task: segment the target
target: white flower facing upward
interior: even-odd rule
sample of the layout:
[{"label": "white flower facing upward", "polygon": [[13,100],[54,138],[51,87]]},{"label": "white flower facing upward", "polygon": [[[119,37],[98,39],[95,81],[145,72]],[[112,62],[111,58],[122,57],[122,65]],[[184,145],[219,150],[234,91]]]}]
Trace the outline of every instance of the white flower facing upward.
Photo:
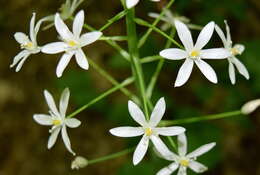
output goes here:
[{"label": "white flower facing upward", "polygon": [[97,31],[86,33],[80,36],[84,23],[84,12],[82,9],[76,16],[73,22],[73,33],[71,32],[61,18],[59,14],[56,14],[55,19],[55,25],[56,29],[60,36],[62,41],[58,42],[51,43],[46,45],[42,47],[42,52],[49,54],[56,54],[61,52],[65,52],[61,58],[58,64],[56,71],[57,77],[61,77],[64,70],[68,64],[71,59],[73,55],[75,55],[77,64],[82,68],[86,70],[90,67],[89,66],[86,56],[81,48],[94,42],[100,38],[102,34],[102,32]]},{"label": "white flower facing upward", "polygon": [[203,154],[204,154],[213,148],[216,144],[217,143],[210,143],[202,146],[192,152],[187,154],[187,139],[185,134],[182,134],[178,136],[178,154],[179,155],[173,154],[163,158],[170,161],[174,161],[173,163],[166,167],[160,170],[156,175],[169,175],[171,174],[179,168],[177,175],[186,175],[187,173],[187,168],[189,168],[195,172],[198,173],[202,173],[206,171],[207,167],[200,163],[196,161],[197,157],[202,155]]},{"label": "white flower facing upward", "polygon": [[194,64],[195,63],[207,79],[213,83],[217,83],[217,77],[215,72],[212,67],[202,59],[222,59],[226,58],[230,56],[230,52],[223,48],[202,49],[209,41],[214,31],[214,27],[215,25],[213,21],[209,23],[203,28],[198,37],[196,44],[194,45],[191,33],[187,26],[181,22],[176,20],[175,23],[176,29],[179,37],[184,46],[185,50],[174,48],[166,49],[160,52],[161,56],[167,59],[174,60],[180,60],[185,59],[184,63],[179,70],[175,84],[175,88],[181,86],[187,82],[191,74]]},{"label": "white flower facing upward", "polygon": [[[140,0],[126,0],[126,6],[128,9],[133,7],[137,5]],[[158,2],[161,0],[152,0],[150,1]]]},{"label": "white flower facing upward", "polygon": [[52,127],[49,131],[51,134],[48,141],[48,149],[52,148],[56,141],[59,133],[61,131],[62,138],[65,145],[68,151],[74,155],[76,154],[71,150],[71,145],[67,132],[67,127],[71,128],[75,128],[79,126],[81,123],[78,119],[72,118],[66,118],[66,110],[67,110],[70,93],[68,88],[66,88],[62,93],[59,105],[59,112],[56,106],[53,98],[51,94],[46,90],[44,91],[44,95],[47,103],[50,110],[49,115],[43,114],[35,114],[33,117],[35,121],[41,125],[43,125],[52,126]]},{"label": "white flower facing upward", "polygon": [[32,54],[36,54],[40,52],[40,48],[37,43],[37,34],[40,28],[40,26],[42,22],[42,20],[38,21],[36,25],[35,24],[35,19],[36,15],[34,12],[30,22],[30,30],[29,37],[25,34],[21,32],[18,32],[14,34],[14,36],[16,40],[20,45],[22,50],[19,54],[14,57],[13,62],[10,66],[11,68],[17,65],[16,70],[14,71],[19,72],[27,58]]},{"label": "white flower facing upward", "polygon": [[151,113],[150,121],[146,121],[145,117],[143,113],[139,107],[134,103],[131,101],[128,102],[128,109],[131,116],[137,123],[141,125],[140,127],[128,127],[130,126],[120,127],[114,128],[110,130],[110,133],[116,136],[121,137],[134,137],[143,135],[141,140],[135,150],[133,157],[133,164],[136,165],[142,160],[146,153],[148,148],[150,138],[153,143],[157,151],[161,154],[166,156],[166,155],[170,154],[170,152],[167,147],[159,137],[159,135],[167,136],[171,136],[178,135],[184,132],[186,130],[182,127],[157,127],[165,112],[165,102],[164,98],[161,98],[157,103],[153,110],[152,115]]},{"label": "white flower facing upward", "polygon": [[242,75],[247,79],[250,79],[249,74],[246,68],[243,63],[240,62],[239,59],[236,58],[237,55],[241,55],[245,49],[244,45],[240,44],[235,44],[233,48],[232,43],[230,29],[226,21],[225,22],[227,35],[226,36],[218,25],[215,26],[215,28],[223,43],[225,48],[231,53],[230,57],[228,57],[229,67],[229,76],[232,84],[235,84],[236,80],[235,71],[235,67],[237,68],[238,72]]}]

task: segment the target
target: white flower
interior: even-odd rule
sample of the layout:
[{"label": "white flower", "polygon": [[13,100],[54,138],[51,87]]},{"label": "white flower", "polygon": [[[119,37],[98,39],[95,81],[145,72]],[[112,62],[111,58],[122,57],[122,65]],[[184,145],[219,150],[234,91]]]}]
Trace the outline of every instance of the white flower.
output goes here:
[{"label": "white flower", "polygon": [[[127,8],[131,8],[137,5],[139,1],[140,0],[126,0],[126,6]],[[152,0],[150,1],[158,2],[161,0]]]},{"label": "white flower", "polygon": [[81,156],[77,156],[72,162],[71,165],[71,169],[75,170],[73,169],[80,170],[78,169],[83,168],[87,166],[88,164],[88,160],[85,158]]},{"label": "white flower", "polygon": [[248,102],[242,106],[241,111],[243,114],[247,115],[253,113],[259,106],[260,108],[260,99],[255,99],[257,100],[253,100]]},{"label": "white flower", "polygon": [[191,34],[189,30],[185,24],[181,22],[176,20],[175,23],[176,29],[179,37],[184,46],[185,50],[174,48],[166,49],[160,52],[161,56],[167,59],[174,60],[180,60],[185,59],[184,63],[179,70],[177,78],[175,83],[175,87],[179,87],[186,83],[190,76],[193,68],[194,62],[207,79],[214,83],[217,83],[217,77],[215,72],[212,67],[202,59],[221,59],[229,57],[230,53],[226,49],[222,48],[202,49],[209,41],[214,31],[214,22],[209,23],[203,28],[198,37],[196,44],[194,46],[193,40]]},{"label": "white flower", "polygon": [[18,32],[14,34],[14,36],[16,40],[20,45],[22,50],[19,54],[14,57],[13,62],[10,66],[11,68],[17,65],[16,70],[16,72],[20,71],[21,68],[28,57],[32,54],[36,54],[40,52],[40,48],[37,43],[37,34],[39,30],[42,20],[38,21],[36,25],[35,24],[35,18],[36,14],[34,12],[30,22],[30,32],[29,37],[25,34],[21,32]]},{"label": "white flower", "polygon": [[51,43],[46,45],[42,47],[42,52],[49,54],[54,54],[62,52],[65,52],[61,58],[58,64],[56,71],[57,77],[61,77],[64,70],[68,64],[74,54],[77,62],[80,67],[86,70],[90,67],[89,66],[86,56],[81,48],[94,42],[99,39],[102,34],[102,32],[98,32],[98,31],[86,33],[80,36],[84,23],[84,12],[82,9],[76,16],[73,22],[73,33],[71,32],[61,18],[59,14],[56,14],[55,19],[55,25],[56,29],[60,36],[62,41],[58,42]]},{"label": "white flower", "polygon": [[44,91],[44,95],[47,103],[50,110],[49,115],[43,114],[35,114],[33,117],[35,121],[41,125],[43,125],[52,126],[52,127],[49,131],[51,134],[48,141],[48,149],[52,148],[56,141],[59,133],[61,131],[62,138],[65,145],[68,151],[75,155],[71,148],[71,144],[67,133],[67,127],[71,128],[75,128],[79,126],[81,123],[78,119],[72,118],[66,118],[66,110],[67,110],[70,93],[68,88],[66,88],[63,92],[60,99],[59,108],[59,112],[56,106],[53,98],[51,94],[46,90]]},{"label": "white flower", "polygon": [[196,161],[197,157],[202,155],[203,154],[204,154],[213,148],[216,144],[217,143],[210,143],[202,146],[192,152],[187,154],[187,139],[185,134],[182,134],[178,136],[178,155],[177,155],[173,153],[167,157],[164,158],[170,161],[174,161],[173,163],[166,167],[160,170],[156,175],[169,175],[171,174],[179,168],[178,174],[176,175],[186,175],[187,168],[191,168],[194,172],[198,173],[202,173],[206,171],[207,167],[200,163]]},{"label": "white flower", "polygon": [[[230,29],[226,21],[225,22],[227,35],[226,38],[221,28],[217,25],[216,24],[215,28],[223,43],[225,48],[231,53],[230,57],[228,57],[229,65],[229,76],[232,83],[233,84],[235,84],[236,80],[235,73],[235,68],[236,67],[239,73],[245,77],[247,79],[249,79],[249,74],[246,68],[236,57],[237,55],[241,55],[245,49],[244,45],[240,44],[235,44],[233,48],[232,43]],[[235,66],[234,68],[234,64]]]},{"label": "white flower", "polygon": [[133,160],[133,164],[136,165],[142,160],[146,153],[148,148],[150,138],[153,143],[156,149],[157,149],[159,153],[166,156],[166,155],[170,154],[170,152],[167,147],[162,141],[159,137],[159,135],[168,136],[172,136],[180,134],[184,132],[186,130],[182,127],[156,127],[159,123],[163,116],[165,112],[165,102],[164,98],[161,98],[157,103],[151,115],[150,120],[151,121],[146,121],[145,117],[143,113],[139,107],[134,103],[131,101],[128,102],[128,109],[131,116],[137,123],[141,125],[140,127],[129,127],[127,126],[123,127],[119,127],[111,129],[110,132],[112,134],[119,137],[132,137],[139,136],[143,135],[143,136],[136,149],[134,153]]}]

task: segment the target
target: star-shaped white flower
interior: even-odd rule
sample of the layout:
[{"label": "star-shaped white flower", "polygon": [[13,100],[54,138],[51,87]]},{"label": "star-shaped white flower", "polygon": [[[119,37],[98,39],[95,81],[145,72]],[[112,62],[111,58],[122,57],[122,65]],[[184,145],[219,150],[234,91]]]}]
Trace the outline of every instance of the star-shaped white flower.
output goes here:
[{"label": "star-shaped white flower", "polygon": [[42,20],[38,21],[36,25],[35,24],[35,19],[36,15],[34,12],[30,22],[30,32],[29,37],[25,34],[21,32],[18,32],[14,34],[14,36],[16,40],[20,45],[22,50],[19,54],[14,57],[13,62],[10,66],[11,68],[17,65],[16,70],[14,71],[19,72],[27,58],[32,54],[36,54],[40,52],[40,48],[37,43],[37,34],[40,28],[40,26],[42,22]]},{"label": "star-shaped white flower", "polygon": [[161,56],[167,59],[174,60],[180,60],[185,59],[184,63],[179,70],[175,84],[175,88],[181,86],[187,82],[191,74],[193,68],[194,62],[207,79],[214,83],[217,83],[217,77],[215,72],[212,67],[202,59],[222,59],[226,58],[230,56],[230,52],[223,48],[202,49],[209,41],[214,31],[214,22],[209,23],[203,28],[198,37],[196,44],[194,45],[190,30],[188,28],[185,24],[181,22],[176,20],[175,23],[176,29],[179,37],[184,46],[185,50],[174,48],[166,49],[160,52]]},{"label": "star-shaped white flower", "polygon": [[68,64],[74,54],[76,58],[76,61],[80,67],[86,70],[90,67],[89,66],[86,56],[81,48],[94,42],[100,38],[102,34],[102,32],[97,31],[86,33],[80,36],[84,23],[84,12],[82,9],[76,16],[73,22],[73,33],[71,32],[61,18],[59,14],[56,14],[55,19],[55,25],[56,29],[59,34],[62,41],[58,42],[51,43],[46,45],[42,47],[42,52],[49,54],[54,54],[62,52],[65,52],[61,58],[58,64],[56,71],[57,77],[61,77],[64,70]]},{"label": "star-shaped white flower", "polygon": [[187,139],[185,134],[182,134],[178,136],[178,155],[174,154],[170,155],[164,158],[170,161],[174,161],[173,163],[166,167],[160,170],[156,175],[169,175],[171,174],[179,168],[177,175],[186,175],[187,173],[187,168],[191,168],[194,172],[198,173],[202,173],[206,171],[207,167],[200,163],[196,161],[197,157],[202,155],[203,154],[204,154],[213,148],[216,144],[217,143],[210,143],[202,146],[192,152],[187,154]]},{"label": "star-shaped white flower", "polygon": [[[133,7],[137,5],[140,0],[126,0],[126,6],[128,9]],[[161,0],[152,0],[150,1],[158,2]]]},{"label": "star-shaped white flower", "polygon": [[229,76],[232,83],[233,84],[235,84],[236,80],[235,71],[235,67],[237,68],[238,72],[242,75],[247,79],[250,79],[249,74],[246,68],[243,63],[239,61],[240,60],[236,58],[237,55],[241,55],[245,49],[244,45],[240,44],[235,44],[233,48],[232,43],[230,29],[226,21],[225,21],[227,36],[226,38],[224,33],[218,25],[215,25],[215,28],[223,43],[225,48],[231,53],[230,57],[228,57],[229,65]]},{"label": "star-shaped white flower", "polygon": [[59,133],[61,131],[62,138],[65,145],[68,151],[75,155],[75,154],[71,148],[71,144],[67,133],[67,127],[71,128],[75,128],[79,126],[81,123],[78,119],[72,118],[66,118],[66,110],[67,110],[70,93],[68,88],[66,88],[63,92],[60,99],[59,108],[59,112],[56,106],[53,98],[51,94],[46,90],[44,91],[44,95],[47,103],[50,110],[49,115],[43,114],[35,114],[33,117],[35,121],[41,125],[43,125],[52,126],[52,127],[49,131],[51,134],[48,141],[48,149],[52,148],[56,141]]},{"label": "star-shaped white flower", "polygon": [[148,148],[150,138],[153,143],[156,149],[161,154],[166,156],[166,155],[170,154],[170,152],[167,147],[162,141],[159,136],[160,135],[167,136],[171,136],[178,135],[184,132],[186,130],[182,127],[157,127],[165,112],[165,102],[164,98],[159,99],[159,100],[154,108],[150,118],[150,121],[146,121],[145,117],[143,113],[139,107],[134,103],[131,101],[128,102],[128,109],[131,116],[137,123],[141,125],[140,127],[131,127],[127,126],[123,127],[119,127],[111,129],[110,132],[112,134],[119,137],[134,137],[143,135],[143,136],[136,149],[133,156],[133,164],[136,165],[142,160],[146,153]]}]

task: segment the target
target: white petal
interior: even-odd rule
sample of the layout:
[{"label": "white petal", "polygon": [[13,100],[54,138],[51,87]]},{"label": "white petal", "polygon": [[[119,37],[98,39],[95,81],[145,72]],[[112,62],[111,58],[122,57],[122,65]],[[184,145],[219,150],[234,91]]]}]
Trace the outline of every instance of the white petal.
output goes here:
[{"label": "white petal", "polygon": [[172,157],[173,155],[172,153],[163,142],[159,137],[159,136],[152,135],[151,137],[150,135],[150,138],[153,143],[153,144],[158,152],[162,155],[162,156],[167,158],[168,157]]},{"label": "white petal", "polygon": [[50,54],[54,54],[59,53],[65,51],[65,48],[68,46],[63,42],[52,42],[54,43],[46,44],[46,45],[42,47],[41,51],[44,53]]},{"label": "white petal", "polygon": [[260,99],[255,99],[257,100],[253,100],[248,102],[242,106],[241,111],[243,114],[248,115],[255,111],[259,106],[260,108]]},{"label": "white petal", "polygon": [[177,174],[178,175],[187,175],[187,168],[182,166],[181,165]]},{"label": "white petal", "polygon": [[24,63],[30,55],[31,54],[27,54],[27,56],[26,54],[18,64],[15,71],[18,72],[19,72],[22,67]]},{"label": "white petal", "polygon": [[83,51],[81,50],[83,49],[78,49],[75,53],[76,60],[78,65],[82,68],[86,70],[89,68],[89,65],[86,57]]},{"label": "white petal", "polygon": [[187,138],[185,133],[181,134],[178,136],[178,152],[180,156],[185,156],[187,152]]},{"label": "white petal", "polygon": [[147,124],[145,117],[143,113],[139,107],[133,102],[132,101],[128,101],[128,109],[131,116],[134,120],[142,126]]},{"label": "white petal", "polygon": [[235,44],[234,48],[238,53],[239,54],[241,55],[244,51],[245,50],[245,46],[241,44]]},{"label": "white petal", "polygon": [[56,73],[57,77],[61,77],[63,73],[63,72],[67,66],[71,59],[74,53],[70,52],[66,53],[64,53],[60,60],[56,69]]},{"label": "white petal", "polygon": [[65,88],[62,93],[60,100],[59,108],[61,116],[64,118],[65,118],[66,112],[68,105],[70,94],[70,92],[68,88]]},{"label": "white petal", "polygon": [[188,28],[185,24],[177,20],[175,22],[175,26],[179,37],[184,46],[187,51],[191,51],[193,48],[193,42],[190,30]]},{"label": "white petal", "polygon": [[195,60],[195,62],[198,67],[203,74],[207,79],[213,83],[217,83],[218,82],[216,73],[215,72],[211,66],[209,64],[204,61],[200,59],[201,60]]},{"label": "white petal", "polygon": [[34,43],[35,41],[35,32],[34,28],[35,24],[35,18],[36,14],[34,12],[30,22],[30,38]]},{"label": "white petal", "polygon": [[235,69],[233,63],[229,61],[229,76],[232,84],[235,84],[236,80],[235,73]]},{"label": "white petal", "polygon": [[227,41],[231,47],[232,44],[231,35],[230,33],[230,29],[226,20],[223,22],[225,22],[227,35]]},{"label": "white petal", "polygon": [[211,38],[214,31],[214,29],[215,23],[213,22],[211,22],[207,24],[202,30],[199,35],[196,43],[194,47],[199,50],[203,48],[209,41]]},{"label": "white petal", "polygon": [[144,134],[144,131],[142,127],[119,127],[111,129],[110,128],[110,133],[115,136],[122,137],[132,137],[139,136]]},{"label": "white petal", "polygon": [[146,153],[149,145],[149,138],[147,136],[143,136],[141,140],[137,146],[134,153],[133,158],[133,164],[136,165],[142,160]]},{"label": "white petal", "polygon": [[54,100],[51,94],[46,90],[44,90],[44,95],[49,108],[51,111],[55,116],[60,116],[60,115],[56,107],[55,101]]},{"label": "white petal", "polygon": [[168,136],[173,136],[181,134],[185,132],[185,128],[176,126],[172,127],[162,127],[154,129],[156,130],[156,131],[159,135]]},{"label": "white petal", "polygon": [[189,168],[191,168],[194,172],[198,173],[202,173],[208,170],[208,168],[202,164],[196,161],[192,161],[190,162],[189,163]]},{"label": "white petal", "polygon": [[48,140],[48,147],[47,145],[48,149],[52,148],[55,143],[57,139],[57,137],[61,129],[61,127],[57,127],[57,128],[53,130]]},{"label": "white petal", "polygon": [[238,59],[234,57],[233,60],[234,63],[240,74],[241,74],[247,79],[251,78],[250,77],[248,72],[246,68],[243,63],[238,60]]},{"label": "white petal", "polygon": [[159,99],[156,104],[153,110],[150,118],[149,125],[150,126],[154,127],[158,125],[158,124],[162,118],[165,112],[166,106],[164,98],[163,97]]},{"label": "white petal", "polygon": [[21,44],[22,44],[26,43],[30,41],[27,35],[21,32],[18,32],[14,34],[14,36],[17,42]]},{"label": "white petal", "polygon": [[175,163],[173,163],[166,167],[160,170],[156,175],[169,175],[173,173],[175,171],[176,171],[179,166],[178,164],[174,162]]},{"label": "white petal", "polygon": [[84,12],[82,9],[81,11],[77,13],[73,22],[73,34],[77,37],[79,37],[82,30],[82,29],[84,22]]},{"label": "white petal", "polygon": [[43,125],[52,125],[53,124],[53,120],[52,120],[51,116],[43,114],[35,114],[34,113],[33,118],[38,124]]},{"label": "white petal", "polygon": [[204,59],[224,59],[231,56],[231,54],[227,49],[221,48],[215,48],[211,49],[205,49],[200,51],[200,57]]},{"label": "white petal", "polygon": [[167,59],[174,60],[180,60],[188,57],[188,55],[186,51],[180,49],[174,48],[170,48],[172,49],[166,49],[160,52],[160,56],[161,56]]},{"label": "white petal", "polygon": [[188,158],[192,158],[200,156],[203,154],[204,154],[213,148],[216,144],[217,143],[212,142],[214,143],[210,143],[202,146],[192,152],[187,155]]},{"label": "white petal", "polygon": [[185,61],[179,70],[178,73],[175,83],[175,87],[179,87],[186,83],[188,80],[191,74],[193,68],[194,62],[194,61],[190,59],[186,59]]},{"label": "white petal", "polygon": [[30,53],[26,50],[24,50],[20,52],[14,57],[13,62],[10,66],[11,68],[15,66],[25,55],[29,54]]},{"label": "white petal", "polygon": [[71,145],[70,140],[68,136],[66,127],[65,124],[62,128],[62,138],[65,145],[68,151],[74,155],[76,155],[75,152],[73,152],[72,148],[71,150]]},{"label": "white petal", "polygon": [[76,128],[80,126],[81,125],[81,121],[77,120],[79,119],[73,118],[69,118],[65,120],[65,124],[69,127],[72,128]]},{"label": "white petal", "polygon": [[227,43],[227,41],[224,33],[218,25],[216,23],[215,28],[215,29],[222,41],[224,45],[225,47]]},{"label": "white petal", "polygon": [[140,1],[138,0],[126,0],[126,6],[128,9],[133,7]]},{"label": "white petal", "polygon": [[82,46],[82,47],[90,44],[96,41],[102,36],[102,32],[97,31],[93,31],[93,32],[86,33],[81,36],[80,38],[80,42]]},{"label": "white petal", "polygon": [[60,17],[61,16],[57,13],[55,16],[55,27],[57,31],[62,38],[62,39],[67,40],[69,40],[73,38],[73,34],[70,31],[66,25]]}]

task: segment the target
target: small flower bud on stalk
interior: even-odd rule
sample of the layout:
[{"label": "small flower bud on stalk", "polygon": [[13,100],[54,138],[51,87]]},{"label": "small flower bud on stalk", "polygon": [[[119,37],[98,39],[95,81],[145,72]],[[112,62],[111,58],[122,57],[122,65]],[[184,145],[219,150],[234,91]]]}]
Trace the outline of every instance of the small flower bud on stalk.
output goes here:
[{"label": "small flower bud on stalk", "polygon": [[255,99],[257,100],[253,100],[248,102],[244,105],[242,106],[241,111],[242,113],[246,115],[250,114],[256,110],[260,105],[260,99]]},{"label": "small flower bud on stalk", "polygon": [[71,169],[74,169],[72,170],[77,169],[78,171],[78,169],[86,167],[88,164],[88,160],[85,158],[81,156],[77,156],[72,162],[71,165]]}]

